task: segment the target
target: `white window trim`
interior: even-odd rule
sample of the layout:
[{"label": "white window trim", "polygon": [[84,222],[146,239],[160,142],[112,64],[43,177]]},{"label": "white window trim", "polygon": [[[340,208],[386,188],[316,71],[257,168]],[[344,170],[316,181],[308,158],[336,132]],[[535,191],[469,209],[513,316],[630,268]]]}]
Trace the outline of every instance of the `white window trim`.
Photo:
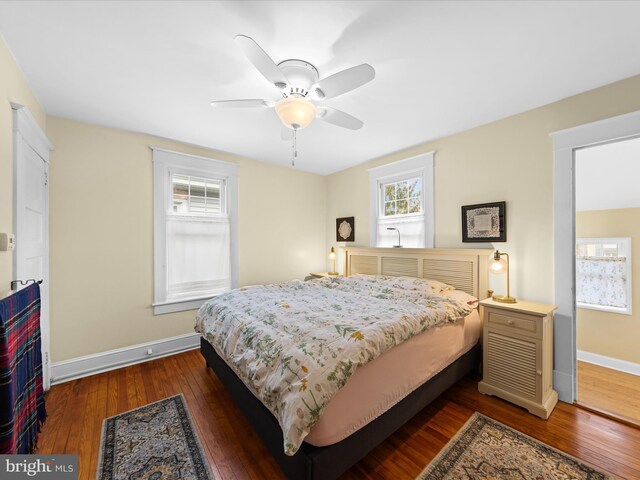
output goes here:
[{"label": "white window trim", "polygon": [[195,176],[222,178],[226,181],[227,197],[227,202],[226,206],[230,224],[230,236],[231,288],[237,288],[239,275],[238,228],[238,193],[237,180],[238,164],[152,147],[153,156],[154,194],[154,300],[152,304],[154,308],[154,315],[197,309],[211,296],[172,301],[166,301],[167,268],[166,245],[166,220],[168,208],[167,203],[168,199],[167,192],[169,188],[169,171],[176,169],[183,173]]},{"label": "white window trim", "polygon": [[601,311],[628,315],[632,315],[632,268],[631,237],[580,237],[576,239],[576,244],[581,243],[615,243],[624,245],[626,261],[626,284],[627,306],[626,308],[583,303],[575,301],[577,308]]},{"label": "white window trim", "polygon": [[[377,246],[378,222],[383,223],[409,221],[413,218],[424,216],[425,234],[425,248],[433,248],[435,244],[435,225],[434,221],[435,211],[435,188],[434,163],[435,151],[425,153],[378,167],[369,169],[370,189],[370,246]],[[418,215],[414,214],[399,215],[387,217],[381,217],[381,201],[380,197],[382,184],[412,176],[422,176],[422,201],[423,213]]]}]

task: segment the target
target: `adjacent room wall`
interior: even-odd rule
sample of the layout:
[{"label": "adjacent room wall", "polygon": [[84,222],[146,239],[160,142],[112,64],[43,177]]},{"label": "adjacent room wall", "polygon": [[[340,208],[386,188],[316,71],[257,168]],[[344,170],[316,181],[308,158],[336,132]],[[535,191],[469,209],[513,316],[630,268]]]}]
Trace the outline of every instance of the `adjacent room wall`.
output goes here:
[{"label": "adjacent room wall", "polygon": [[[520,299],[553,303],[553,237],[552,208],[553,162],[551,132],[634,111],[640,110],[640,75],[536,109],[454,135],[413,147],[331,175],[327,178],[327,246],[335,244],[335,218],[355,215],[356,245],[369,245],[369,213],[368,168],[435,150],[435,246],[447,248],[497,248],[511,254],[511,293]],[[461,243],[461,205],[507,201],[507,243]],[[497,294],[504,290],[504,279],[492,279]]]},{"label": "adjacent room wall", "polygon": [[578,237],[631,237],[632,251],[632,315],[619,314],[581,308],[577,308],[577,349],[583,351],[630,362],[640,364],[640,351],[638,344],[640,333],[640,256],[638,249],[640,245],[640,208],[617,209],[576,212],[576,233]]},{"label": "adjacent room wall", "polygon": [[[45,114],[37,99],[32,92],[14,58],[1,37],[0,38],[0,175],[0,233],[14,233],[13,228],[13,125],[11,102],[27,106],[44,132],[45,126]],[[10,291],[10,282],[13,278],[13,252],[0,252],[0,299]]]},{"label": "adjacent room wall", "polygon": [[277,282],[301,277],[323,268],[328,252],[325,248],[326,182],[324,177],[192,146],[165,139],[48,116],[47,133],[55,148],[51,155],[50,187],[51,301],[51,349],[53,362],[193,332],[195,311],[153,316],[151,305],[153,297],[152,160],[151,146],[239,163],[239,203],[240,285]]}]

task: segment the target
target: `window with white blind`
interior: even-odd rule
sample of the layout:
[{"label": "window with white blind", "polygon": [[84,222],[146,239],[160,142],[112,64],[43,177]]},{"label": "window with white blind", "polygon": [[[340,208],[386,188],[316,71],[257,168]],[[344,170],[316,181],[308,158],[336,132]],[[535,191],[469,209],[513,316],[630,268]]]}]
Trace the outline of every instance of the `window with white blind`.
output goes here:
[{"label": "window with white blind", "polygon": [[620,238],[576,238],[576,300],[578,308],[594,309],[616,313],[632,314],[631,290],[631,239],[627,237]]},{"label": "window with white blind", "polygon": [[198,308],[206,299],[237,287],[237,165],[225,162],[157,149],[153,149],[154,175],[154,313],[159,314]]},{"label": "window with white blind", "polygon": [[374,168],[369,170],[370,182],[371,226],[370,244],[379,247],[391,247],[399,243],[404,247],[421,248],[434,246],[434,179],[433,170],[434,152],[426,154]]}]

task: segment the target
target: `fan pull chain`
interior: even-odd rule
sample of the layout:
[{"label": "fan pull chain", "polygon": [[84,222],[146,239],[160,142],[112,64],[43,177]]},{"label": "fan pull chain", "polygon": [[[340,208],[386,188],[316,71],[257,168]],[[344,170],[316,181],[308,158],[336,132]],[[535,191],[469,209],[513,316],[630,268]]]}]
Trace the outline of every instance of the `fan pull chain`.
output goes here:
[{"label": "fan pull chain", "polygon": [[297,129],[293,129],[292,146],[292,167],[295,167],[295,160],[297,157]]}]

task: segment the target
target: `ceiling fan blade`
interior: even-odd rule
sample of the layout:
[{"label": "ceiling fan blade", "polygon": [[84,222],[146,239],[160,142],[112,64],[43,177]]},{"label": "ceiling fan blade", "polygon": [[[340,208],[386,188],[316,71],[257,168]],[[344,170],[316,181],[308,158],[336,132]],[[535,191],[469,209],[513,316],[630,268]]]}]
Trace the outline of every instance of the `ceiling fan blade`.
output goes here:
[{"label": "ceiling fan blade", "polygon": [[318,98],[332,98],[352,90],[367,83],[375,78],[375,70],[370,64],[362,64],[342,71],[320,80],[316,84],[312,86],[311,91],[315,93]]},{"label": "ceiling fan blade", "polygon": [[329,107],[322,107],[317,110],[322,113],[317,117],[324,121],[335,125],[353,130],[358,130],[363,126],[363,122],[360,120],[342,111]]},{"label": "ceiling fan blade", "polygon": [[269,100],[257,99],[245,99],[241,100],[234,100],[212,101],[211,104],[212,107],[223,108],[251,108],[270,107],[274,106],[275,102]]},{"label": "ceiling fan blade", "polygon": [[246,56],[251,62],[270,83],[281,89],[285,87],[288,82],[287,78],[282,72],[277,65],[261,47],[250,37],[243,35],[236,35],[235,40],[241,48]]},{"label": "ceiling fan blade", "polygon": [[281,139],[287,141],[291,141],[293,137],[293,130],[283,125],[281,129]]}]

